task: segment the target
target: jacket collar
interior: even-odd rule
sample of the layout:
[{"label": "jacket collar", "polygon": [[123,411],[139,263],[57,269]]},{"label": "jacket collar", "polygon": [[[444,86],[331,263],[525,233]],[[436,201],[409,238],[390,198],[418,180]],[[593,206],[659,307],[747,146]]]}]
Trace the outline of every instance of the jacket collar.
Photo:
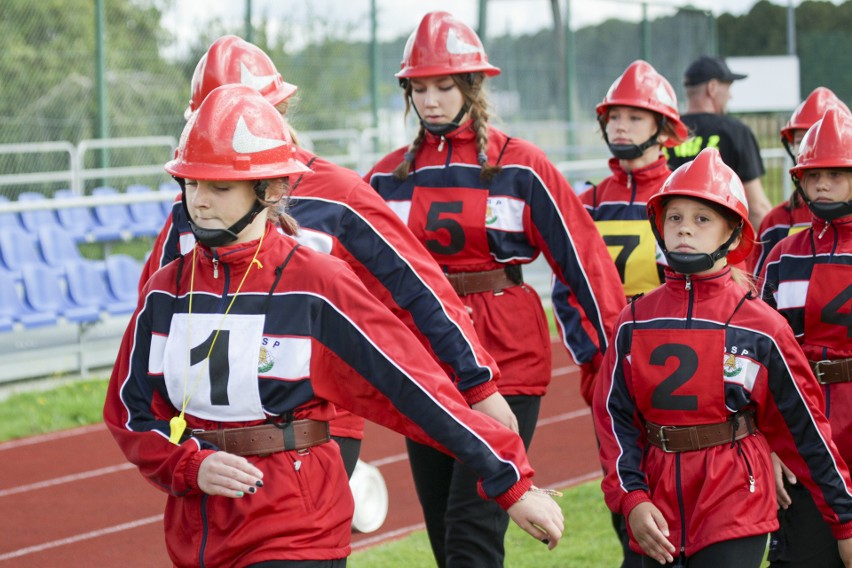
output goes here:
[{"label": "jacket collar", "polygon": [[475,140],[476,134],[472,127],[473,120],[469,119],[455,130],[443,136],[439,136],[426,131],[426,136],[425,140],[427,144],[435,146],[439,145],[442,139],[452,140],[455,143],[460,143],[469,142]]},{"label": "jacket collar", "polygon": [[665,156],[661,154],[655,162],[634,170],[628,173],[621,167],[617,158],[609,158],[608,165],[614,177],[621,184],[627,185],[629,174],[639,185],[643,185],[651,181],[667,178],[670,173]]}]

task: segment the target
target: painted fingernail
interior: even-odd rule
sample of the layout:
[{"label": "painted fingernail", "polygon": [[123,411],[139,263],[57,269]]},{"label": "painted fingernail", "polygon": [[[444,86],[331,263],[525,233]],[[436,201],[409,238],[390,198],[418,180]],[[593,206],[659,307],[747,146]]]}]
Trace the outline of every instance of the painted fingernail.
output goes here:
[{"label": "painted fingernail", "polygon": [[255,493],[257,489],[255,487],[251,487],[248,489],[249,493]]},{"label": "painted fingernail", "polygon": [[241,491],[237,491],[236,493],[235,491],[236,497],[243,497],[244,495],[245,494]]},{"label": "painted fingernail", "polygon": [[541,539],[541,542],[547,545],[549,545],[550,540],[546,538],[542,538],[544,539]]},{"label": "painted fingernail", "polygon": [[263,482],[261,480],[257,480],[255,484],[258,488],[263,487]]}]

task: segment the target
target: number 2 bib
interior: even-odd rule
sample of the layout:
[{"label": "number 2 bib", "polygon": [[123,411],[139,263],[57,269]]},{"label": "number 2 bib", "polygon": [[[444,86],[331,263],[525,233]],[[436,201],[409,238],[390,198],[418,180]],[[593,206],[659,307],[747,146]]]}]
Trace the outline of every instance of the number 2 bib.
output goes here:
[{"label": "number 2 bib", "polygon": [[852,265],[816,264],[813,269],[808,288],[805,304],[805,336],[809,344],[823,345],[833,349],[849,349],[852,338]]},{"label": "number 2 bib", "polygon": [[408,223],[409,227],[415,235],[426,247],[440,265],[456,265],[491,259],[487,238],[485,225],[488,191],[480,189],[460,188],[432,188],[419,186],[414,189]]},{"label": "number 2 bib", "polygon": [[708,330],[698,329],[683,330],[639,329],[633,331],[631,355],[632,377],[637,406],[647,421],[669,426],[688,426],[723,422],[727,417],[722,366],[725,346],[725,332],[721,329]]}]

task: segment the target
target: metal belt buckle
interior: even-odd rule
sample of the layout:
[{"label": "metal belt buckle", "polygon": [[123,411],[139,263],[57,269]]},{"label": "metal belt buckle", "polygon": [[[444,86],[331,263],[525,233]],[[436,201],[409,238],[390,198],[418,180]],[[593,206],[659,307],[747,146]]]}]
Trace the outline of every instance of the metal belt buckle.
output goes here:
[{"label": "metal belt buckle", "polygon": [[825,373],[820,369],[820,365],[824,363],[830,363],[830,360],[820,360],[815,363],[813,367],[813,371],[817,379],[820,384],[828,384],[823,381],[822,378]]},{"label": "metal belt buckle", "polygon": [[676,453],[675,451],[668,449],[667,444],[668,439],[665,437],[665,433],[666,429],[675,429],[671,426],[660,426],[658,434],[662,450],[666,453]]}]

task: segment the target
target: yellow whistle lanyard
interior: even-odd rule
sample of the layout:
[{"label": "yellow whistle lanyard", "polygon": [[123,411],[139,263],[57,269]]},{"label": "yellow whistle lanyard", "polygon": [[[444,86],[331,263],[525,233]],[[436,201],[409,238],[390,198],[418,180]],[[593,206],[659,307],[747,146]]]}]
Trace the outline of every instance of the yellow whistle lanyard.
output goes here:
[{"label": "yellow whistle lanyard", "polygon": [[243,285],[252,266],[256,264],[262,270],[263,264],[256,259],[262,245],[264,236],[266,231],[264,230],[260,237],[258,246],[227,308],[223,314],[212,340],[207,354],[202,362],[202,365],[196,378],[193,382],[191,390],[187,392],[188,379],[190,366],[191,338],[191,320],[195,273],[197,244],[193,247],[192,260],[192,268],[190,278],[189,303],[187,318],[187,343],[182,401],[179,415],[174,417],[170,421],[170,441],[178,446],[186,428],[185,410],[191,398],[195,392],[205,371],[216,342],[225,320],[233,305]]}]

